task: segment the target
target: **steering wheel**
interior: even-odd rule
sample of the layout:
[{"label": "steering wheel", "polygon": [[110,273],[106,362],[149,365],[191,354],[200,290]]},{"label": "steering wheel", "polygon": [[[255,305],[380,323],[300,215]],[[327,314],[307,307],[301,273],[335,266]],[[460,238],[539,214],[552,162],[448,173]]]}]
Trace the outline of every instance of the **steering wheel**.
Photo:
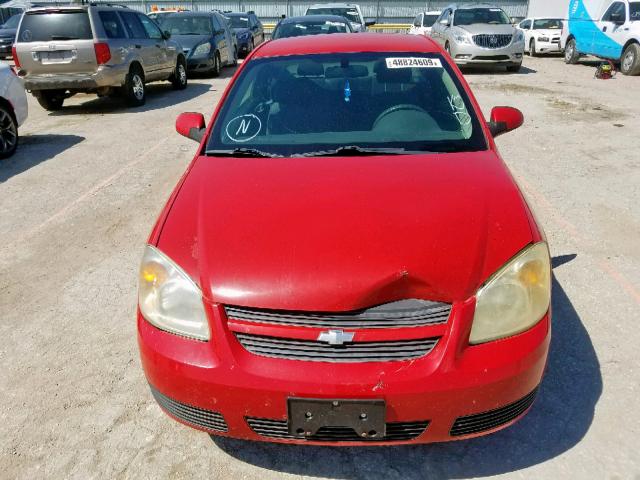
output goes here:
[{"label": "steering wheel", "polygon": [[422,113],[429,115],[424,109],[416,105],[410,104],[399,104],[388,108],[381,113],[376,119],[373,124],[372,130],[375,130],[379,123],[387,116],[397,112],[404,111],[414,111]]}]

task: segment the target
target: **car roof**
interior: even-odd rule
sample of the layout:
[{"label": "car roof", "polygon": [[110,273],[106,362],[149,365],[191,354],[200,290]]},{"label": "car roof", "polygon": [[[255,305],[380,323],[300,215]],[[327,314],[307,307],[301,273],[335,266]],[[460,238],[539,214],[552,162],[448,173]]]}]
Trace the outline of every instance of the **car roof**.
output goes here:
[{"label": "car roof", "polygon": [[240,17],[247,17],[251,15],[255,15],[255,13],[253,12],[223,12],[222,14],[229,17],[235,16]]},{"label": "car roof", "polygon": [[437,11],[432,11],[420,12],[423,13],[425,15],[440,15],[442,12],[439,10],[435,10]]},{"label": "car roof", "polygon": [[358,5],[357,4],[347,3],[326,3],[322,4],[314,4],[309,6],[308,9],[317,8],[354,8]]},{"label": "car roof", "polygon": [[194,17],[209,17],[214,16],[214,15],[219,12],[209,12],[187,11],[184,11],[180,12],[171,12],[172,17],[173,16],[182,16],[187,17],[185,16]]},{"label": "car roof", "polygon": [[297,23],[314,23],[320,21],[329,21],[345,23],[349,22],[347,18],[337,15],[313,15],[311,16],[303,16],[291,17],[281,20],[280,24]]},{"label": "car roof", "polygon": [[447,8],[460,9],[465,9],[486,8],[496,8],[496,9],[500,8],[495,5],[488,3],[462,3],[458,4],[453,4],[448,6]]},{"label": "car roof", "polygon": [[349,34],[336,33],[329,35],[316,35],[285,38],[266,42],[255,51],[253,58],[285,56],[292,55],[365,52],[405,52],[438,53],[442,50],[432,39],[422,36],[415,35],[397,34],[367,33]]}]

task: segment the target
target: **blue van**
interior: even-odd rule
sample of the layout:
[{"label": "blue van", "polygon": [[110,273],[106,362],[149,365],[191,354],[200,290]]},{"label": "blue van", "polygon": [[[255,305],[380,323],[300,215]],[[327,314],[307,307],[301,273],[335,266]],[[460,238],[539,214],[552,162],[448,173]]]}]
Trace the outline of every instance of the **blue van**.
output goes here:
[{"label": "blue van", "polygon": [[592,55],[620,63],[620,71],[626,75],[640,75],[640,0],[570,0],[566,24],[563,32],[562,43],[565,53],[565,62],[570,65],[578,62],[581,55]]}]

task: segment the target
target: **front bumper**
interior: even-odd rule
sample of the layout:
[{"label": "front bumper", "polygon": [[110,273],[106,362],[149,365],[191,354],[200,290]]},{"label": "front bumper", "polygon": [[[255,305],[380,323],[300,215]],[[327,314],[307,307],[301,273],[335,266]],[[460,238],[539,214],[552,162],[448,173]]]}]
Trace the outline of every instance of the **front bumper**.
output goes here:
[{"label": "front bumper", "polygon": [[473,44],[461,44],[453,42],[450,45],[451,55],[457,65],[517,65],[522,63],[524,48],[524,42],[514,42],[503,48],[483,48]]},{"label": "front bumper", "polygon": [[208,57],[192,57],[187,59],[187,70],[190,72],[209,72],[213,70],[215,65],[214,60]]},{"label": "front bumper", "polygon": [[[511,424],[527,411],[532,402],[544,371],[550,339],[550,313],[528,331],[507,339],[469,347],[467,341],[474,309],[474,301],[454,305],[447,325],[431,326],[441,337],[436,347],[424,357],[406,361],[366,363],[329,363],[270,358],[252,354],[243,348],[235,337],[222,307],[206,304],[213,339],[207,343],[190,340],[156,329],[138,314],[138,338],[143,368],[156,398],[167,413],[183,423],[208,432],[242,439],[291,443],[369,445],[436,442],[467,438],[492,432]],[[347,435],[337,439],[319,435],[312,439],[294,438],[287,434],[287,401],[289,397],[336,399],[383,399],[386,404],[387,437],[379,441],[363,441]]]},{"label": "front bumper", "polygon": [[550,42],[546,42],[536,41],[536,53],[558,53],[562,51],[559,38],[556,43]]},{"label": "front bumper", "polygon": [[17,72],[24,81],[25,89],[32,91],[51,90],[65,90],[89,92],[106,87],[119,87],[124,85],[127,72],[127,66],[123,67],[101,66],[93,73],[61,74],[29,74],[22,71]]}]

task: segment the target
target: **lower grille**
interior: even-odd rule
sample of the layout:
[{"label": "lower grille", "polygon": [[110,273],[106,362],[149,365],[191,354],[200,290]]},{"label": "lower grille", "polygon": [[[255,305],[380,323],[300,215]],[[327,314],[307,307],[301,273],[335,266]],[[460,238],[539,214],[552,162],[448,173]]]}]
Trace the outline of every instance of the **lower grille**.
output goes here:
[{"label": "lower grille", "polygon": [[[346,427],[323,427],[318,430],[316,434],[307,437],[291,435],[288,431],[288,425],[286,420],[276,420],[248,417],[246,420],[249,426],[255,433],[264,437],[283,439],[292,439],[329,442],[348,442],[363,441],[352,428]],[[421,435],[429,425],[429,420],[414,422],[386,423],[386,436],[379,439],[366,440],[372,442],[379,441],[406,441],[414,439]]]},{"label": "lower grille", "polygon": [[450,436],[457,436],[473,434],[493,429],[510,422],[518,417],[528,409],[532,404],[538,391],[538,387],[521,399],[511,404],[490,411],[458,418],[454,423],[450,432]]},{"label": "lower grille", "polygon": [[496,61],[500,61],[509,60],[509,56],[505,55],[494,55],[492,56],[476,56],[475,55],[474,60],[479,60]]},{"label": "lower grille", "polygon": [[191,425],[215,431],[226,432],[228,428],[223,416],[219,413],[181,403],[166,396],[161,393],[152,386],[150,386],[153,395],[157,402],[162,408],[175,417]]},{"label": "lower grille", "polygon": [[381,342],[363,342],[349,343],[342,345],[332,345],[316,341],[299,340],[295,339],[236,333],[236,337],[244,348],[252,353],[263,356],[295,360],[342,363],[399,361],[419,358],[431,352],[438,342],[438,338]]},{"label": "lower grille", "polygon": [[492,49],[504,48],[510,44],[512,39],[512,35],[506,34],[481,34],[479,35],[474,35],[473,40],[475,44],[483,48]]}]

